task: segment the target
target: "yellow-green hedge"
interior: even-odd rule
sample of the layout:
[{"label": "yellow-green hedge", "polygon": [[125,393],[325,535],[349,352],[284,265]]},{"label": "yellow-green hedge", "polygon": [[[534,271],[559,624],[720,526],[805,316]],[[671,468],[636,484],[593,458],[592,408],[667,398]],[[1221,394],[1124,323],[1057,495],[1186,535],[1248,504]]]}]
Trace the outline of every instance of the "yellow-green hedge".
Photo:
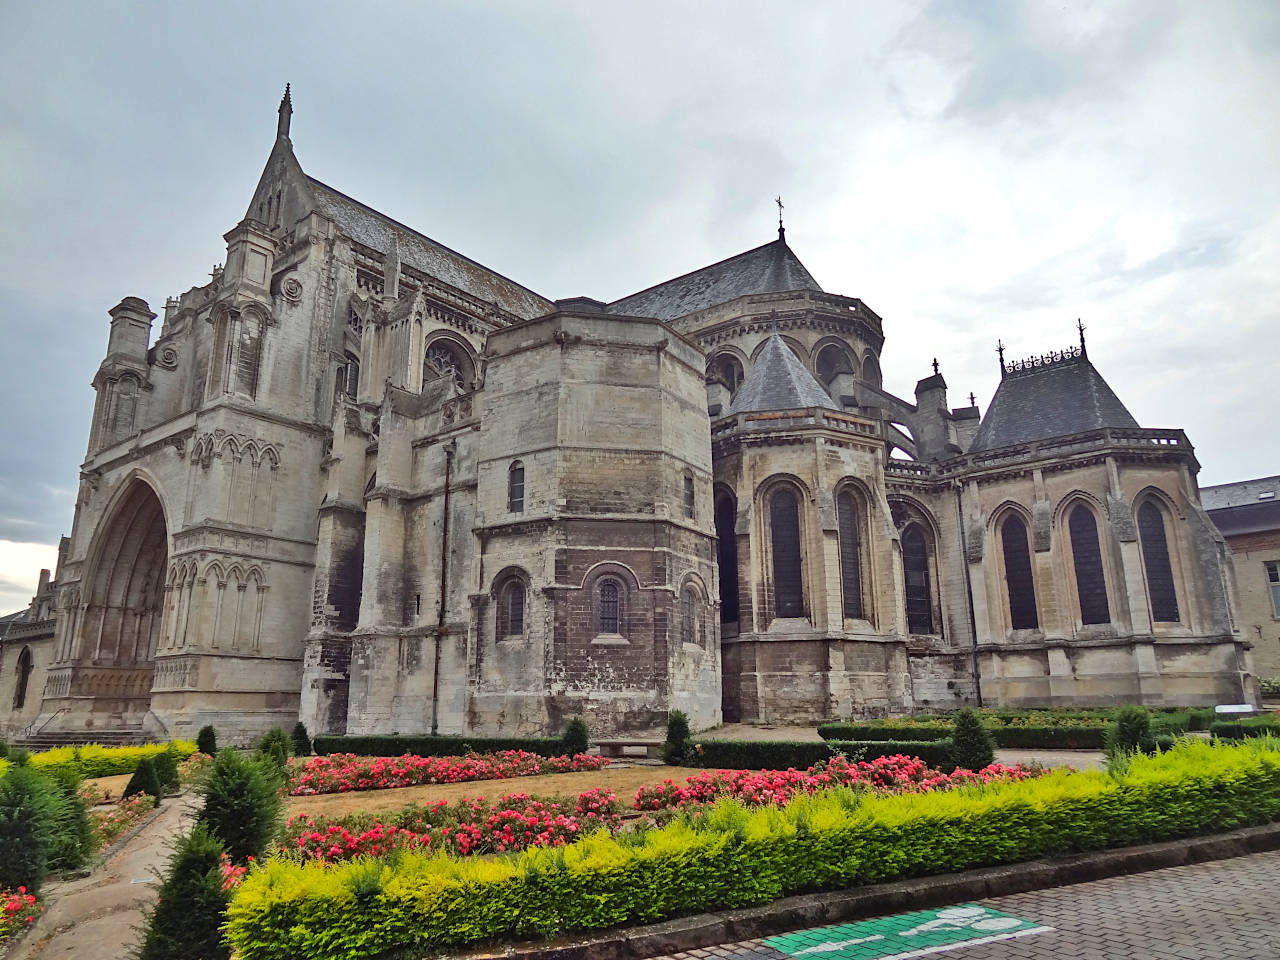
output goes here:
[{"label": "yellow-green hedge", "polygon": [[1041,779],[937,793],[875,797],[843,790],[797,799],[784,808],[747,809],[733,801],[721,801],[704,823],[675,822],[663,829],[613,838],[603,831],[564,848],[543,848],[491,859],[401,854],[385,860],[359,860],[332,867],[275,860],[252,872],[237,892],[228,913],[227,939],[241,960],[356,960],[399,948],[432,949],[653,921],[672,915],[763,903],[787,895],[1224,830],[1280,818],[1280,754],[1273,743],[1254,741],[1237,746],[1183,741],[1168,753],[1134,759],[1120,782],[1101,772],[1055,772]]},{"label": "yellow-green hedge", "polygon": [[109,747],[93,744],[76,747],[59,747],[33,754],[30,759],[30,764],[37,769],[46,771],[61,770],[73,770],[85,779],[132,773],[141,759],[164,752],[172,747],[179,759],[184,759],[197,751],[194,742],[185,740],[176,740],[169,744],[151,744],[139,746]]}]

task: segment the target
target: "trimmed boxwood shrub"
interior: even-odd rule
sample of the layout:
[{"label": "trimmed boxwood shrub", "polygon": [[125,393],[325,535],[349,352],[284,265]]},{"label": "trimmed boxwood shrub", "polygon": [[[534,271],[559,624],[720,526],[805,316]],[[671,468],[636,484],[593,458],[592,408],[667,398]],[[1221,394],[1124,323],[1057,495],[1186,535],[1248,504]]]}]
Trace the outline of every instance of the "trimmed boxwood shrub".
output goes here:
[{"label": "trimmed boxwood shrub", "polygon": [[217,741],[215,728],[211,725],[204,725],[200,729],[197,735],[196,742],[197,751],[212,756],[217,753]]},{"label": "trimmed boxwood shrub", "polygon": [[294,755],[300,757],[310,756],[312,752],[312,746],[308,731],[304,723],[300,720],[295,723],[291,735]]},{"label": "trimmed boxwood shrub", "polygon": [[[1106,729],[1102,727],[1058,726],[997,726],[989,728],[997,747],[1052,749],[1103,749]],[[950,727],[832,723],[818,726],[818,734],[827,740],[883,740],[916,741],[941,740],[951,736]]]},{"label": "trimmed boxwood shrub", "polygon": [[250,858],[262,857],[278,826],[283,804],[278,791],[281,781],[279,771],[271,760],[247,757],[234,749],[225,748],[216,755],[204,781],[205,804],[198,818],[221,841],[232,861],[243,865]]},{"label": "trimmed boxwood shrub", "polygon": [[1101,772],[1054,772],[1035,780],[924,794],[866,796],[844,789],[796,799],[783,808],[750,809],[726,799],[698,822],[678,818],[664,828],[611,837],[601,831],[564,847],[535,848],[515,855],[458,859],[413,852],[380,862],[359,860],[326,869],[275,858],[238,887],[228,911],[227,940],[240,960],[342,960],[461,947],[468,944],[562,934],[763,903],[794,893],[833,889],[1194,835],[1280,819],[1280,754],[1246,746],[1183,741],[1172,752],[1132,758],[1127,773],[1118,780]]},{"label": "trimmed boxwood shrub", "polygon": [[949,757],[950,741],[828,741],[820,742],[707,740],[696,743],[688,761],[696,766],[727,769],[803,769],[830,758],[838,752],[857,759],[870,760],[877,757],[903,754],[920,758],[930,765],[949,771],[953,768]]},{"label": "trimmed boxwood shrub", "polygon": [[220,865],[222,844],[203,823],[197,823],[190,832],[178,840],[169,859],[167,874],[159,890],[155,907],[149,912],[137,956],[138,960],[225,960],[229,955],[219,930],[231,894],[223,889]]},{"label": "trimmed boxwood shrub", "polygon": [[882,724],[829,723],[818,726],[817,731],[822,738],[828,740],[859,740],[880,741],[887,740],[910,741],[926,741],[947,739],[950,735],[950,725],[925,726],[921,725],[896,725],[889,722]]},{"label": "trimmed boxwood shrub", "polygon": [[408,754],[420,756],[449,756],[464,755],[471,752],[490,753],[511,750],[521,750],[547,757],[562,756],[566,752],[562,738],[513,738],[412,735],[380,735],[356,736],[317,735],[311,740],[315,754],[351,753],[360,756],[380,756],[393,757]]},{"label": "trimmed boxwood shrub", "polygon": [[977,771],[986,767],[994,762],[995,742],[976,711],[971,708],[966,708],[956,712],[951,749],[951,761],[959,768]]},{"label": "trimmed boxwood shrub", "polygon": [[589,728],[584,718],[580,716],[572,716],[567,723],[562,737],[563,753],[571,756],[586,753],[589,747],[589,741],[590,737]]}]

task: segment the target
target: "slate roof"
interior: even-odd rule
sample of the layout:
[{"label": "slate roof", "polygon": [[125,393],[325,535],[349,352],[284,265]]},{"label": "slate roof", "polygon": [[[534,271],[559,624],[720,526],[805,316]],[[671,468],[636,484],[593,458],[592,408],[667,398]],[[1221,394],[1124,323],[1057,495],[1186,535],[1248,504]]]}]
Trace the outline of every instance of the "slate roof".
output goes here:
[{"label": "slate roof", "polygon": [[550,313],[555,308],[551,301],[369,207],[312,177],[306,176],[314,198],[317,212],[338,224],[358,242],[385,254],[392,248],[392,236],[398,236],[400,260],[404,263],[483,300],[497,303],[503,308],[525,319]]},{"label": "slate roof", "polygon": [[777,240],[620,299],[608,305],[608,312],[616,314],[651,317],[667,321],[747,295],[805,289],[819,292],[823,290],[786,243],[781,232]]},{"label": "slate roof", "polygon": [[1280,475],[1233,483],[1203,487],[1200,491],[1202,505],[1220,531],[1226,536],[1275,530],[1280,529]]},{"label": "slate roof", "polygon": [[747,412],[762,412],[817,407],[839,410],[838,406],[778,334],[774,333],[769,337],[729,408],[729,415]]},{"label": "slate roof", "polygon": [[1009,374],[1003,378],[979,427],[971,451],[991,450],[1106,427],[1138,428],[1139,424],[1084,355]]}]

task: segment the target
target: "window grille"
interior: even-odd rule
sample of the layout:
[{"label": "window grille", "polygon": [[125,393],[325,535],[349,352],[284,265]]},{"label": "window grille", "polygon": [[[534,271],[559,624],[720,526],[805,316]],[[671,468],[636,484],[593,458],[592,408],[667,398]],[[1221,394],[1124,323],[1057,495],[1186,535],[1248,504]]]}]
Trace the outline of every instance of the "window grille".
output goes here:
[{"label": "window grille", "polygon": [[845,492],[837,500],[838,537],[843,607],[843,618],[848,619],[863,619],[861,575],[861,541],[858,519],[857,502],[851,494]]},{"label": "window grille", "polygon": [[1163,512],[1154,502],[1148,500],[1138,510],[1138,527],[1153,620],[1157,622],[1176,622],[1180,620],[1175,584],[1169,554]]},{"label": "window grille", "polygon": [[1280,618],[1280,562],[1266,562],[1265,566],[1273,610],[1273,616]]},{"label": "window grille", "polygon": [[1001,536],[1012,629],[1034,629],[1038,627],[1038,618],[1033,574],[1026,525],[1019,515],[1010,514],[1001,525]]},{"label": "window grille", "polygon": [[774,584],[775,616],[783,618],[804,617],[802,567],[799,526],[799,507],[796,495],[788,489],[782,489],[774,494],[770,502],[770,518],[772,545],[772,565]]},{"label": "window grille", "polygon": [[613,579],[606,579],[601,581],[599,589],[597,634],[620,634],[621,588],[619,582]]},{"label": "window grille", "polygon": [[736,541],[735,537],[736,515],[736,505],[732,497],[725,495],[718,499],[715,506],[715,524],[717,540],[717,554],[721,603],[720,614],[722,623],[738,622],[739,616],[739,603]]},{"label": "window grille", "polygon": [[1086,506],[1078,505],[1071,511],[1068,524],[1071,540],[1074,568],[1080,607],[1081,621],[1083,625],[1110,623],[1109,606],[1096,522],[1093,514]]},{"label": "window grille", "polygon": [[929,568],[929,556],[925,537],[918,525],[913,524],[904,529],[901,537],[908,632],[914,634],[934,634],[933,615]]},{"label": "window grille", "polygon": [[464,362],[453,347],[446,341],[438,340],[429,346],[426,351],[424,377],[424,383],[443,376],[451,376],[460,390],[466,390]]},{"label": "window grille", "polygon": [[518,513],[524,511],[525,481],[525,471],[521,461],[515,461],[509,469],[508,480],[508,512]]}]

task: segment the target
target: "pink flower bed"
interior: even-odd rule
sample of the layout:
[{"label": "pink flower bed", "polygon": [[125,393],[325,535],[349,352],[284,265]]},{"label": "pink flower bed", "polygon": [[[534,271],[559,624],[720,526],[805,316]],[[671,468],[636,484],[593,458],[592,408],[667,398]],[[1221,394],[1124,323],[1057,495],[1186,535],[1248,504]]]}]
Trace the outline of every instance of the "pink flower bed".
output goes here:
[{"label": "pink flower bed", "polygon": [[930,767],[919,758],[897,755],[868,761],[852,762],[839,756],[804,770],[762,771],[730,770],[708,771],[687,778],[683,786],[669,779],[656,786],[639,788],[635,797],[634,808],[645,811],[671,809],[712,803],[723,796],[730,796],[749,804],[783,804],[799,793],[811,793],[839,786],[864,786],[881,793],[926,792],[965,785],[1017,781],[1039,776],[1040,771],[1020,765],[1009,766],[995,763],[976,772],[959,769],[948,775]]},{"label": "pink flower bed", "polygon": [[289,761],[289,793],[295,797],[330,793],[510,778],[543,774],[596,770],[609,764],[607,759],[585,754],[547,758],[529,752],[513,750],[491,754],[456,757],[423,757],[407,754],[400,757],[359,757],[353,754],[336,754]]},{"label": "pink flower bed", "polygon": [[602,826],[614,832],[620,825],[621,804],[610,790],[597,788],[580,794],[576,802],[539,798],[523,793],[508,795],[494,801],[467,799],[451,805],[442,800],[428,807],[411,807],[385,820],[356,815],[333,821],[301,814],[288,819],[282,848],[306,859],[332,863],[360,856],[379,856],[401,849],[445,850],[460,855],[511,852],[534,846],[560,846]]}]

